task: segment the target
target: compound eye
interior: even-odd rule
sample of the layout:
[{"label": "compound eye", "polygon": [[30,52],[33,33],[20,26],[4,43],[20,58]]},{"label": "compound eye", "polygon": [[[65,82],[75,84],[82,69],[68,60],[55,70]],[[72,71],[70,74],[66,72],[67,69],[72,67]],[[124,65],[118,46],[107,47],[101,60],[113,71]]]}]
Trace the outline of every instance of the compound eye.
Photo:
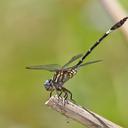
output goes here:
[{"label": "compound eye", "polygon": [[44,84],[45,85],[49,85],[50,84],[50,80],[46,80]]},{"label": "compound eye", "polygon": [[45,89],[49,91],[53,89],[52,82],[51,78],[50,80],[46,80],[44,84]]}]

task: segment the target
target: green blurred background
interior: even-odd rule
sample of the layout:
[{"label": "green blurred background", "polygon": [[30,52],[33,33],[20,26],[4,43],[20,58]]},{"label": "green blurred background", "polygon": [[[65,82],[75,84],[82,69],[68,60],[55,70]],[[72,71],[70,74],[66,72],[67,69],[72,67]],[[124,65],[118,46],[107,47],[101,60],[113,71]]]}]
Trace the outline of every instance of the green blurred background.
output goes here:
[{"label": "green blurred background", "polygon": [[[26,70],[24,66],[43,64],[57,63],[62,65],[74,55],[85,52],[109,27],[115,23],[104,9],[99,0],[1,0],[0,3],[0,128],[54,128],[58,127],[63,128],[83,128],[85,127],[63,116],[44,105],[45,101],[47,101],[49,94],[42,85],[45,80],[53,76],[53,74],[46,71],[38,71]],[[80,70],[76,76],[65,84],[68,89],[72,91],[74,99],[81,105],[88,108],[112,121],[125,127],[128,127],[128,73],[128,42],[120,30],[118,30],[110,35],[99,47],[95,49],[93,53],[89,56],[87,60],[103,59],[104,62],[88,66]],[[128,4],[127,0],[120,0],[120,4],[124,7],[127,12],[128,9]]]}]

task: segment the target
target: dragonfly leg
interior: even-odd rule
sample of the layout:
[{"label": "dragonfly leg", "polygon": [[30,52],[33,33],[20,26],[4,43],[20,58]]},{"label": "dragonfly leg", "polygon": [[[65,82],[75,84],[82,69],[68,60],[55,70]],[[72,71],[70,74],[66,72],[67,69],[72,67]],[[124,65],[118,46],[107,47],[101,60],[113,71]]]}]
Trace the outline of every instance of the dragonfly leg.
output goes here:
[{"label": "dragonfly leg", "polygon": [[72,97],[72,93],[67,89],[63,87],[62,88],[62,89],[65,94],[65,98],[67,99],[68,98],[68,94],[70,94],[70,100],[74,102],[75,104],[75,101]]},{"label": "dragonfly leg", "polygon": [[53,89],[50,93],[50,97],[51,97],[54,90]]},{"label": "dragonfly leg", "polygon": [[63,92],[64,91],[60,91],[59,95],[57,96],[60,97],[61,97],[61,96]]},{"label": "dragonfly leg", "polygon": [[67,100],[68,96],[68,94],[65,90],[64,92],[64,99]]},{"label": "dragonfly leg", "polygon": [[59,99],[59,90],[56,89],[56,93]]},{"label": "dragonfly leg", "polygon": [[67,101],[68,96],[68,92],[64,89],[62,87],[61,92],[62,93],[64,93],[64,95],[62,99],[63,99],[63,105],[65,106],[66,103],[68,103],[68,99]]},{"label": "dragonfly leg", "polygon": [[56,92],[58,99],[58,103],[62,97],[61,96],[63,92],[62,90],[55,87]]}]

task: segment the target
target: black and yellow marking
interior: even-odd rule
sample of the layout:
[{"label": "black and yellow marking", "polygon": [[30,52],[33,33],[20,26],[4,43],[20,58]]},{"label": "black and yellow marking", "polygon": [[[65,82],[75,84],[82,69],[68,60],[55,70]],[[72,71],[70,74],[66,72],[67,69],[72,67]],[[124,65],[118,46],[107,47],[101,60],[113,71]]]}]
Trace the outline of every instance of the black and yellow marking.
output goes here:
[{"label": "black and yellow marking", "polygon": [[95,48],[101,43],[103,39],[104,39],[113,31],[117,29],[123,25],[126,21],[128,18],[128,17],[126,17],[124,18],[111,27],[108,31],[103,34],[104,35],[100,37],[90,48],[84,55],[80,61],[75,65],[76,68],[79,67],[80,63],[81,65],[85,59],[94,49]]},{"label": "black and yellow marking", "polygon": [[77,72],[77,70],[73,69],[72,69],[65,71],[61,70],[61,71],[55,73],[53,79],[54,82],[57,83],[61,82],[64,83],[65,82],[74,76]]}]

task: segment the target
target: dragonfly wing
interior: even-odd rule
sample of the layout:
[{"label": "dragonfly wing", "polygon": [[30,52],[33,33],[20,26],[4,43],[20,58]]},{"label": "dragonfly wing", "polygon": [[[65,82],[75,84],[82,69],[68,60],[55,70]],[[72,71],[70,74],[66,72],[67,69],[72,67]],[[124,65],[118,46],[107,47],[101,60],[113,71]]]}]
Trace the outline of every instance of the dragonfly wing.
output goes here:
[{"label": "dragonfly wing", "polygon": [[73,62],[83,56],[83,54],[79,54],[77,55],[72,57],[62,68],[65,68],[66,67]]},{"label": "dragonfly wing", "polygon": [[26,67],[26,69],[40,70],[45,70],[53,72],[61,69],[61,66],[57,64],[51,64],[47,65],[39,65]]},{"label": "dragonfly wing", "polygon": [[101,60],[96,60],[94,61],[90,61],[80,65],[79,67],[81,67],[92,64],[97,63],[103,61]]},{"label": "dragonfly wing", "polygon": [[81,67],[85,66],[96,63],[103,61],[101,60],[97,60],[93,61],[90,61],[83,64],[82,64],[76,68],[76,66],[69,67],[64,69],[64,71],[68,71],[70,69],[79,69],[79,67]]}]

